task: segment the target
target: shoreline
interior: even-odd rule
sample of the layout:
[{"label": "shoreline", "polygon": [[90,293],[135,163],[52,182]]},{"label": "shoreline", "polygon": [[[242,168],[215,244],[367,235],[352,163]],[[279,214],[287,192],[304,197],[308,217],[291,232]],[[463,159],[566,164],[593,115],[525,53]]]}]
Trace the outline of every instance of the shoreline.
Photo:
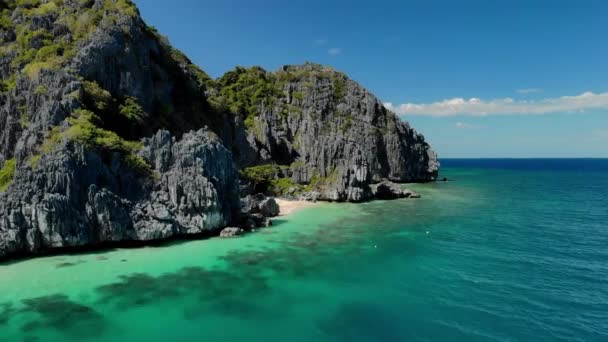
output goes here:
[{"label": "shoreline", "polygon": [[[173,243],[180,243],[184,242],[206,240],[219,237],[220,228],[215,230],[202,232],[195,234],[184,234],[174,235],[167,238],[152,240],[132,240],[106,241],[95,244],[76,246],[69,246],[54,248],[33,254],[27,253],[12,253],[0,258],[0,266],[11,264],[33,259],[63,255],[83,255],[83,254],[104,252],[121,249],[138,249],[150,247],[165,247]],[[320,205],[320,202],[316,202],[301,200],[292,200],[275,198],[280,210],[278,215],[272,218],[283,218],[302,210]]]},{"label": "shoreline", "polygon": [[314,202],[302,200],[292,200],[277,198],[275,200],[279,206],[280,211],[278,217],[284,217],[302,210],[320,205],[320,202]]}]

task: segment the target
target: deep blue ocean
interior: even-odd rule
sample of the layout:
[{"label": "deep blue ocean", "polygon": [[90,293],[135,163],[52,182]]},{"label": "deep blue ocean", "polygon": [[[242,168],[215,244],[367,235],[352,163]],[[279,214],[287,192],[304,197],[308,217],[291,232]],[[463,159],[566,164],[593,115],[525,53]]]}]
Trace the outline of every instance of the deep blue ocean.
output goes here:
[{"label": "deep blue ocean", "polygon": [[0,341],[165,341],[169,340],[254,341],[608,341],[608,160],[588,159],[497,159],[469,160],[442,160],[441,176],[452,181],[408,186],[421,193],[423,198],[353,204],[322,204],[276,220],[274,227],[237,239],[192,241],[151,248],[129,249],[32,259],[0,265]]}]

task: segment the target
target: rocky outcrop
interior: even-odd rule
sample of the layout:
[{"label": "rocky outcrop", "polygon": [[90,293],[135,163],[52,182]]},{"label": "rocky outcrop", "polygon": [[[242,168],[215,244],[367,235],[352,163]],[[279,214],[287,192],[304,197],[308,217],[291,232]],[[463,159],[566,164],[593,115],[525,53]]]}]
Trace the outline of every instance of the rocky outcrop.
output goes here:
[{"label": "rocky outcrop", "polygon": [[278,204],[274,198],[268,198],[260,203],[259,208],[260,208],[260,212],[265,216],[269,217],[273,217],[279,215],[280,211],[279,205]]},{"label": "rocky outcrop", "polygon": [[162,231],[162,227],[170,228],[180,234],[196,234],[226,226],[238,218],[239,210],[238,177],[230,152],[226,150],[214,134],[203,129],[196,132],[186,133],[179,142],[166,131],[161,131],[151,138],[144,140],[144,147],[141,154],[152,166],[154,171],[158,172],[159,180],[146,199],[137,206],[137,220],[135,227],[141,230]]},{"label": "rocky outcrop", "polygon": [[186,134],[178,141],[165,130],[146,140],[141,154],[152,166],[149,174],[141,174],[132,170],[117,153],[107,156],[69,141],[52,153],[43,156],[35,169],[23,167],[16,176],[10,191],[0,194],[0,257],[13,254],[37,253],[52,249],[121,241],[148,241],[186,235],[211,233],[239,219],[238,177],[231,154],[219,141],[214,134],[204,130]]},{"label": "rocky outcrop", "polygon": [[[368,185],[386,179],[397,182],[417,182],[432,181],[436,179],[439,165],[435,153],[425,141],[424,137],[384,107],[374,95],[354,81],[330,68],[311,63],[298,66],[286,66],[271,74],[259,68],[245,69],[239,68],[220,79],[219,84],[225,96],[232,95],[224,89],[243,88],[242,92],[249,90],[247,80],[252,78],[265,85],[268,95],[259,100],[254,112],[242,114],[247,124],[247,147],[244,151],[241,144],[232,144],[241,167],[257,164],[273,163],[289,167],[286,176],[297,184],[312,185],[311,196],[321,200],[344,201],[362,201],[374,197]],[[227,106],[239,108],[240,102],[228,102]]]},{"label": "rocky outcrop", "polygon": [[386,200],[402,198],[418,198],[421,196],[419,194],[411,190],[407,189],[402,189],[400,185],[386,180],[385,180],[377,184],[372,185],[372,192],[375,198],[380,199]]},{"label": "rocky outcrop", "polygon": [[272,225],[271,218],[279,215],[280,207],[274,198],[266,196],[260,193],[253,195],[247,195],[241,199],[241,225],[250,230],[259,227],[268,227]]},{"label": "rocky outcrop", "polygon": [[273,217],[278,215],[280,209],[278,204],[274,198],[266,196],[260,193],[253,195],[248,195],[241,199],[241,213],[260,213],[267,217]]},{"label": "rocky outcrop", "polygon": [[223,229],[222,229],[219,236],[223,238],[228,238],[237,237],[243,234],[244,232],[245,231],[241,228],[237,227],[227,227]]}]

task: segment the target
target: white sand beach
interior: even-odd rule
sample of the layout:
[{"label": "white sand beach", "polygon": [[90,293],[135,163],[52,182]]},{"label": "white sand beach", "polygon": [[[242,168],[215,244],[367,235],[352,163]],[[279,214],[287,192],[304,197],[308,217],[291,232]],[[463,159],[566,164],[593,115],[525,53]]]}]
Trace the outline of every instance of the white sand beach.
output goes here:
[{"label": "white sand beach", "polygon": [[306,208],[319,205],[319,202],[304,201],[300,200],[293,200],[279,199],[277,198],[276,200],[280,208],[280,216],[285,216]]}]

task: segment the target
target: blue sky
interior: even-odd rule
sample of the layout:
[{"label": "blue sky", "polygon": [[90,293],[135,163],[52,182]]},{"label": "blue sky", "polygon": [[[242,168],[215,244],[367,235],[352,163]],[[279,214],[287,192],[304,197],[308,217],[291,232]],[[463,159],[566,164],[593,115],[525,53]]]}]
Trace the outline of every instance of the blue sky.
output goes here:
[{"label": "blue sky", "polygon": [[273,71],[283,64],[295,64],[311,61],[330,65],[344,72],[373,92],[426,137],[442,157],[608,157],[608,1],[537,1],[533,0],[457,1],[416,0],[412,1],[320,1],[180,0],[137,0],[144,19],[169,37],[170,41],[212,76],[217,77],[237,65],[258,65]]}]

